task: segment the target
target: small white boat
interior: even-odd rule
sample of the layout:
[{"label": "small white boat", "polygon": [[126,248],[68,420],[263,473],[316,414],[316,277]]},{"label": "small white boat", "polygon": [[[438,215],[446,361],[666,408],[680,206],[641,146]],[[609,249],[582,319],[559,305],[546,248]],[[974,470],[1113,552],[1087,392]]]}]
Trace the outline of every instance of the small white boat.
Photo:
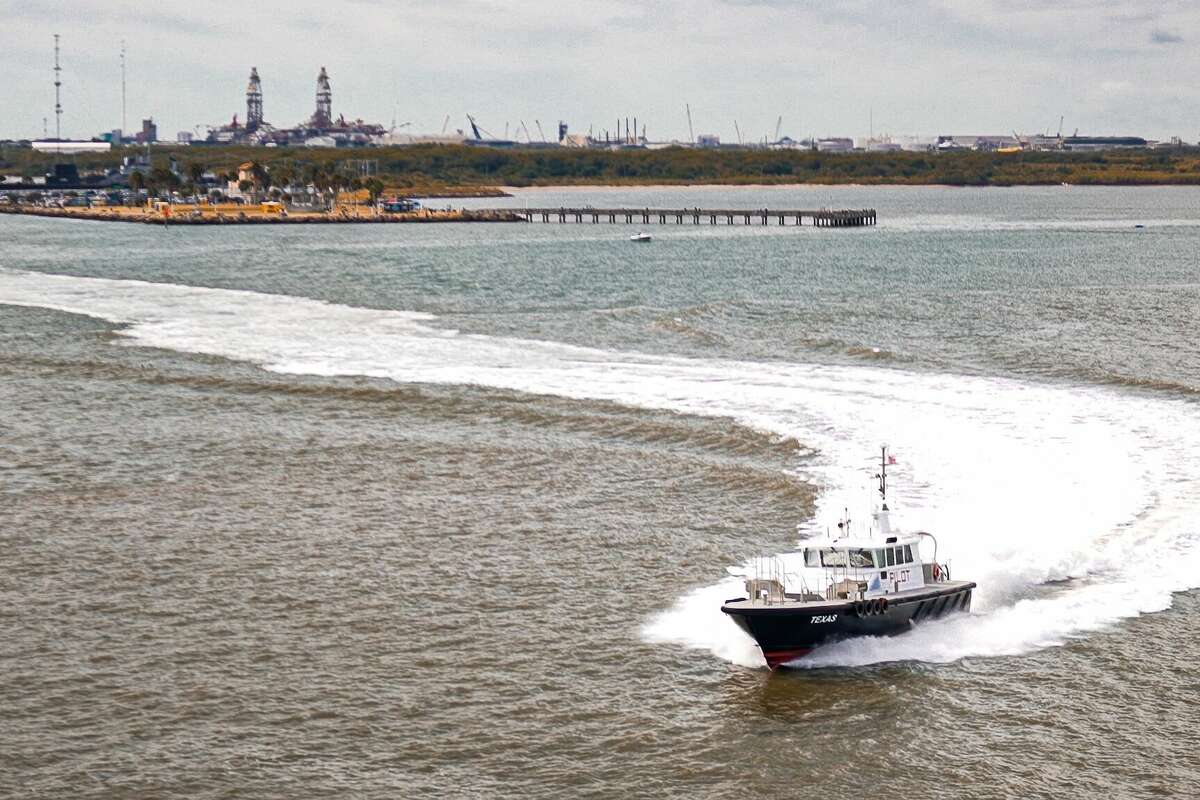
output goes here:
[{"label": "small white boat", "polygon": [[648,242],[652,240],[651,234],[644,232],[639,232],[630,236],[630,241],[639,242]]}]

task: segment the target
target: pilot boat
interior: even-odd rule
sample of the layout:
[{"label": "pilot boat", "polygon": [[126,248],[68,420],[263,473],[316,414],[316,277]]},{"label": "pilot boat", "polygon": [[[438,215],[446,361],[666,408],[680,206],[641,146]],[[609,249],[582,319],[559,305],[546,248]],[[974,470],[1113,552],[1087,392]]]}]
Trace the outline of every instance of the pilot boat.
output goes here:
[{"label": "pilot boat", "polygon": [[[805,656],[820,645],[851,637],[895,635],[926,621],[969,610],[975,582],[952,580],[948,563],[938,563],[936,538],[926,532],[903,533],[892,527],[887,500],[887,466],[896,461],[881,447],[880,471],[877,475],[880,504],[873,513],[871,527],[863,536],[852,535],[848,518],[838,522],[838,535],[822,540],[804,540],[798,553],[758,560],[752,575],[743,574],[747,596],[726,600],[721,610],[756,641],[770,670]],[[933,550],[931,560],[924,562],[919,545],[924,538],[930,540]]]}]

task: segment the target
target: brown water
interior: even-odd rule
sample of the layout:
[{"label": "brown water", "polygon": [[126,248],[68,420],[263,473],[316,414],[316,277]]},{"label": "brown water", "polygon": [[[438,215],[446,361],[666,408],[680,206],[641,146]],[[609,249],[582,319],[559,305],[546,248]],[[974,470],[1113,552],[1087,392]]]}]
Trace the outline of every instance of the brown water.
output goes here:
[{"label": "brown water", "polygon": [[[1054,226],[1022,222],[1018,206],[1047,202],[1030,192],[938,194],[930,212],[887,225],[887,202],[920,205],[911,194],[834,198],[881,209],[882,227],[860,232],[663,231],[638,263],[592,228],[264,231],[159,232],[42,220],[0,220],[9,247],[0,281],[0,796],[27,797],[654,797],[915,795],[937,797],[1188,796],[1197,778],[1196,499],[1185,456],[1199,433],[1193,303],[1198,194],[1107,190],[1073,202]],[[768,674],[713,606],[737,588],[723,568],[786,549],[839,499],[879,430],[890,429],[910,520],[935,523],[959,576],[981,582],[975,614],[898,639],[837,648],[795,669]],[[1102,207],[1166,222],[1141,241]],[[1118,326],[1111,309],[1153,308],[1154,325]],[[881,270],[898,270],[890,297],[871,306],[869,286]],[[387,309],[428,312],[435,318],[388,317]],[[733,191],[732,205],[762,205]],[[172,285],[215,287],[181,295]]]}]

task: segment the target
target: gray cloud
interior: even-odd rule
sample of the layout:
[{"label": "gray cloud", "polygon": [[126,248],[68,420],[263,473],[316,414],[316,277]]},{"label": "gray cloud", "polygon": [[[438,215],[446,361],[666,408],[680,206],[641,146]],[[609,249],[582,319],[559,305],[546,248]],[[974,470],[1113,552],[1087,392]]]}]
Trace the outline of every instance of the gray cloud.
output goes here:
[{"label": "gray cloud", "polygon": [[1163,30],[1153,30],[1150,36],[1151,42],[1155,44],[1178,44],[1183,43],[1184,39],[1180,36]]}]

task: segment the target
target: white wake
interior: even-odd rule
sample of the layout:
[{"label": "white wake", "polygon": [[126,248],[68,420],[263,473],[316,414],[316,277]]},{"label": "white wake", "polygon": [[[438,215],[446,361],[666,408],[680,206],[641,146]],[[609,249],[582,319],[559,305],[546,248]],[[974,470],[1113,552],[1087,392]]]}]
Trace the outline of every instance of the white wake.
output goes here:
[{"label": "white wake", "polygon": [[[470,384],[720,417],[817,446],[822,454],[803,476],[824,486],[819,519],[847,505],[865,520],[866,483],[878,445],[887,441],[901,461],[894,474],[896,520],[904,526],[935,531],[957,577],[978,581],[973,617],[940,621],[897,639],[853,641],[818,650],[805,664],[859,664],[898,659],[949,661],[966,656],[1009,654],[1057,644],[1141,613],[1169,608],[1172,593],[1198,585],[1200,485],[1185,468],[1200,446],[1200,408],[1195,403],[1099,387],[1042,385],[1005,379],[914,373],[879,368],[695,359],[607,351],[546,342],[466,334],[434,328],[427,314],[355,308],[282,295],[0,270],[0,303],[56,309],[124,323],[128,343],[254,362],[269,370],[294,374],[371,376],[405,382]],[[700,648],[739,664],[761,664],[755,645],[719,612],[720,601],[740,593],[740,585],[714,564],[714,584],[691,591],[644,625],[646,639]]]}]

